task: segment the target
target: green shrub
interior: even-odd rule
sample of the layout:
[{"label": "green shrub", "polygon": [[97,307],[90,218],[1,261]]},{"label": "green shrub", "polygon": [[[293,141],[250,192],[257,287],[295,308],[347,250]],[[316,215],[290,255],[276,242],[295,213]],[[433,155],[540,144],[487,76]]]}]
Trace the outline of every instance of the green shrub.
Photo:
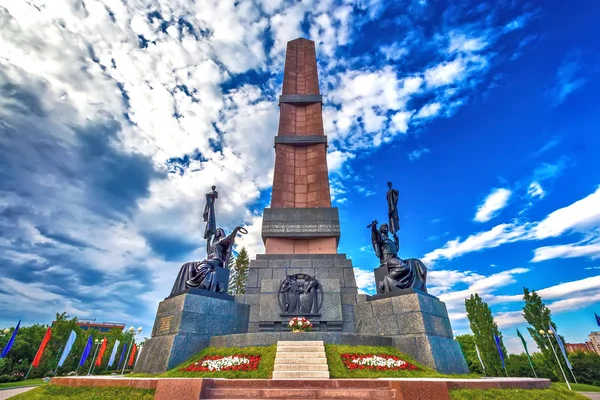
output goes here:
[{"label": "green shrub", "polygon": [[3,383],[16,382],[24,380],[24,377],[20,375],[14,374],[3,374],[5,375],[0,375],[0,383]]}]

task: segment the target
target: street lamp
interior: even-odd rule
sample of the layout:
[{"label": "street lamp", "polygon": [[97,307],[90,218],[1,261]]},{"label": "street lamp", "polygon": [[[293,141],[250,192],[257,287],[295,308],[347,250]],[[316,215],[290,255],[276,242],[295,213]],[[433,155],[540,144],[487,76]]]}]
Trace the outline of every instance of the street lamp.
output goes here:
[{"label": "street lamp", "polygon": [[539,330],[539,332],[543,337],[545,336],[550,344],[551,347],[559,366],[567,385],[570,391],[572,389],[565,374],[559,359],[550,338],[550,334],[551,336],[553,331],[549,330],[547,332],[543,330]]},{"label": "street lamp", "polygon": [[2,331],[3,335],[4,337],[4,335],[8,335],[10,332],[10,330],[11,329],[7,328]]},{"label": "street lamp", "polygon": [[94,342],[96,346],[95,352],[91,363],[88,371],[88,375],[91,375],[92,367],[93,367],[95,363],[95,359],[98,349],[99,346],[101,341],[98,339],[97,338]]},{"label": "street lamp", "polygon": [[132,338],[123,367],[121,375],[123,375],[128,361],[129,355],[133,346],[134,341],[135,339],[135,335],[139,334],[143,331],[142,327],[137,327],[137,333],[135,329],[132,325],[128,330],[128,332],[132,334]]}]

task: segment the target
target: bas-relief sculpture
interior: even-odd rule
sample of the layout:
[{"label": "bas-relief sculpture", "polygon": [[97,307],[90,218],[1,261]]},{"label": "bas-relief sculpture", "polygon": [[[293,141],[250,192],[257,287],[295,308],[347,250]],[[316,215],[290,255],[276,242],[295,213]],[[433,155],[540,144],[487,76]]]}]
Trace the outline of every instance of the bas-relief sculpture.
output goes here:
[{"label": "bas-relief sculpture", "polygon": [[288,315],[292,316],[299,315],[310,315],[314,316],[319,315],[323,301],[323,290],[318,280],[306,274],[296,274],[294,275],[288,275],[282,283],[279,292],[278,300],[281,309],[282,315]]},{"label": "bas-relief sculpture", "polygon": [[[380,261],[380,267],[387,268],[387,273],[385,277],[382,281],[377,282],[377,287],[378,293],[386,293],[399,289],[406,289],[413,288],[426,292],[426,280],[427,268],[419,259],[409,259],[403,260],[398,256],[399,248],[399,239],[396,232],[399,230],[399,221],[397,205],[399,195],[398,191],[392,188],[392,183],[388,182],[388,191],[386,195],[388,208],[389,225],[384,223],[377,229],[378,220],[375,220],[366,227],[371,229],[371,240],[376,255]],[[393,236],[393,241],[389,236],[390,230]]]},{"label": "bas-relief sculpture", "polygon": [[222,228],[216,228],[215,206],[215,202],[218,197],[218,192],[216,192],[216,186],[212,186],[212,191],[206,194],[206,203],[203,214],[203,218],[206,223],[204,238],[207,239],[207,259],[200,261],[194,261],[183,264],[173,286],[170,296],[173,296],[190,288],[197,288],[219,293],[223,293],[226,287],[219,281],[215,268],[223,268],[227,266],[229,262],[237,233],[247,234],[247,230],[240,226],[236,227],[230,235],[226,235]]}]

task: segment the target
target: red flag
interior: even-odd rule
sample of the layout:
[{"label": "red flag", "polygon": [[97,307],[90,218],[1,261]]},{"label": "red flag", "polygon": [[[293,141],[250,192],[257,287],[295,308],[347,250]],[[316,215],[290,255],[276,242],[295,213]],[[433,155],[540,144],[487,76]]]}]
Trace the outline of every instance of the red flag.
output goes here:
[{"label": "red flag", "polygon": [[128,364],[129,366],[133,366],[133,363],[135,359],[135,355],[137,350],[137,347],[135,343],[134,342],[130,357]]},{"label": "red flag", "polygon": [[107,346],[107,339],[108,338],[104,337],[103,341],[100,347],[98,356],[97,357],[95,365],[98,366],[100,366],[102,362],[102,358]]},{"label": "red flag", "polygon": [[49,326],[48,328],[41,343],[39,348],[33,361],[32,364],[33,367],[38,367],[43,353],[45,348],[51,337],[51,329]]}]

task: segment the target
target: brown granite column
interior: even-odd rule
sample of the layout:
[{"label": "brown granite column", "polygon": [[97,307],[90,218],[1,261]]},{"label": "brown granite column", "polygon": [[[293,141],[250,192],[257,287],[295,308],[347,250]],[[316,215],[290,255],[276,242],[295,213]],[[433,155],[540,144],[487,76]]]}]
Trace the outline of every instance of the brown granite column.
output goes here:
[{"label": "brown granite column", "polygon": [[[326,155],[327,139],[324,133],[322,115],[322,99],[319,89],[315,45],[313,41],[301,38],[288,42],[287,48],[282,93],[280,100],[280,117],[278,133],[275,139],[276,156],[271,207],[265,210],[266,221],[263,225],[263,237],[266,247],[266,254],[336,254],[339,237],[339,219],[329,212],[324,226],[323,212],[328,213],[324,209],[332,210],[331,205]],[[293,209],[307,209],[295,213]],[[277,209],[289,209],[277,213]]]}]

